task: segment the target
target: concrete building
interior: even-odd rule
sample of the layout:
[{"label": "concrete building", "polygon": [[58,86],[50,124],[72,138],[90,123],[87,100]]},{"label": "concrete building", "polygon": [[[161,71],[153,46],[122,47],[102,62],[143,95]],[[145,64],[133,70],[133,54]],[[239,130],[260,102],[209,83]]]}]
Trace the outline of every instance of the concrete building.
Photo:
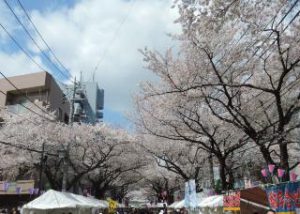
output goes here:
[{"label": "concrete building", "polygon": [[36,104],[42,107],[47,107],[48,111],[55,112],[57,116],[57,120],[68,123],[69,118],[70,108],[70,104],[65,95],[58,85],[54,79],[49,73],[45,72],[38,72],[29,74],[16,76],[7,78],[20,90],[18,90],[5,79],[0,79],[0,107],[4,107],[11,111],[17,113],[27,111],[29,111],[19,104],[31,104],[27,97]]},{"label": "concrete building", "polygon": [[82,81],[76,84],[76,90],[74,102],[74,122],[78,122],[89,123],[93,124],[104,121],[103,120],[103,113],[102,111],[104,107],[104,90],[99,88],[97,83],[95,82],[82,82]]}]

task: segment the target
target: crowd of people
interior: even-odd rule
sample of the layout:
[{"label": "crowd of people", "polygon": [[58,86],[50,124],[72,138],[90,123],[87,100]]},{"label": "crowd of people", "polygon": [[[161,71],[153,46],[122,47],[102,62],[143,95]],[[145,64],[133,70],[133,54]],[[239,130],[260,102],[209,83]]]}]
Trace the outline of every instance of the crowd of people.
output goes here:
[{"label": "crowd of people", "polygon": [[0,214],[20,214],[21,208],[17,207],[19,208],[10,208],[12,209],[5,208],[0,210]]}]

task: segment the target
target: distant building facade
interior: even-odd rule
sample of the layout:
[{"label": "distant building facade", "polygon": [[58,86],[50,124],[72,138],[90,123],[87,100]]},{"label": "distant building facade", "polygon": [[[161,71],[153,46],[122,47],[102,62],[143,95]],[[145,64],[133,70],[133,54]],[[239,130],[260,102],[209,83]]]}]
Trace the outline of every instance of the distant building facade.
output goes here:
[{"label": "distant building facade", "polygon": [[47,107],[48,111],[55,112],[58,121],[68,123],[69,119],[70,109],[70,104],[65,95],[59,86],[51,75],[47,72],[37,72],[39,73],[34,73],[16,76],[8,78],[10,82],[14,84],[19,90],[18,90],[5,79],[0,79],[0,107],[4,107],[13,112],[18,113],[28,111],[27,109],[20,105],[21,104],[25,105],[30,103],[29,99],[39,106],[43,107]]},{"label": "distant building facade", "polygon": [[74,109],[74,122],[78,122],[87,123],[93,124],[98,123],[103,121],[104,97],[104,90],[99,88],[97,83],[95,82],[84,82],[80,81],[80,82],[76,84],[75,90]]}]

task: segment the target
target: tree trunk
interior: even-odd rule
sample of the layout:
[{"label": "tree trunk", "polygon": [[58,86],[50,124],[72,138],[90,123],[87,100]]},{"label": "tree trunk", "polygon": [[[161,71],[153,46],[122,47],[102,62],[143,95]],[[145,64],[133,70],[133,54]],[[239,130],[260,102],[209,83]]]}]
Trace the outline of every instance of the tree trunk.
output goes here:
[{"label": "tree trunk", "polygon": [[214,188],[215,182],[214,178],[213,163],[213,159],[212,154],[210,154],[209,159],[209,166],[210,180],[210,188]]},{"label": "tree trunk", "polygon": [[93,191],[95,195],[94,194],[95,198],[100,199],[105,199],[105,191],[103,189],[96,186],[93,186],[94,191]]},{"label": "tree trunk", "polygon": [[219,172],[220,170],[220,177],[222,185],[222,190],[227,190],[226,172],[226,162],[225,158],[221,157],[217,157],[218,161],[219,161],[220,167]]},{"label": "tree trunk", "polygon": [[280,151],[280,165],[285,171],[285,173],[282,179],[282,181],[289,181],[289,160],[288,162],[289,156],[288,151],[288,147],[286,143],[282,143],[279,145]]},{"label": "tree trunk", "polygon": [[267,164],[274,164],[274,162],[271,156],[269,151],[265,146],[258,144],[262,155],[263,155],[263,157]]}]

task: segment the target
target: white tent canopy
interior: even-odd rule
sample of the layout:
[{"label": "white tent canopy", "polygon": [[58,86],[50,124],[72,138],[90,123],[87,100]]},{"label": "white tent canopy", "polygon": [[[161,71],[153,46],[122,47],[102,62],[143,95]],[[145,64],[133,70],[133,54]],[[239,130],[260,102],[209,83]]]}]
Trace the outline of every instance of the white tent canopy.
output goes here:
[{"label": "white tent canopy", "polygon": [[184,207],[184,200],[180,200],[182,201],[177,201],[168,206],[170,208],[175,209],[179,209]]},{"label": "white tent canopy", "polygon": [[204,200],[201,200],[198,206],[205,208],[203,207],[214,208],[223,207],[223,195],[214,195],[216,196],[212,196],[202,199]]},{"label": "white tent canopy", "polygon": [[69,194],[77,200],[86,205],[87,206],[89,206],[98,208],[102,208],[104,209],[109,207],[107,206],[109,206],[107,201],[95,199],[93,198],[87,197],[80,195],[70,193],[66,193]]},{"label": "white tent canopy", "polygon": [[[211,196],[203,198],[198,196],[198,200],[199,202],[197,206],[198,208],[202,208],[206,207],[211,208],[223,207],[223,195],[213,195],[215,196]],[[186,205],[184,205],[184,200],[179,201],[175,202],[169,206],[169,208],[178,209],[182,208]]]},{"label": "white tent canopy", "polygon": [[29,213],[64,213],[62,212],[69,213],[92,213],[96,210],[106,208],[109,206],[106,202],[95,199],[69,193],[64,192],[60,192],[52,190],[50,190],[45,193],[39,197],[25,205],[22,208],[24,214]]}]

